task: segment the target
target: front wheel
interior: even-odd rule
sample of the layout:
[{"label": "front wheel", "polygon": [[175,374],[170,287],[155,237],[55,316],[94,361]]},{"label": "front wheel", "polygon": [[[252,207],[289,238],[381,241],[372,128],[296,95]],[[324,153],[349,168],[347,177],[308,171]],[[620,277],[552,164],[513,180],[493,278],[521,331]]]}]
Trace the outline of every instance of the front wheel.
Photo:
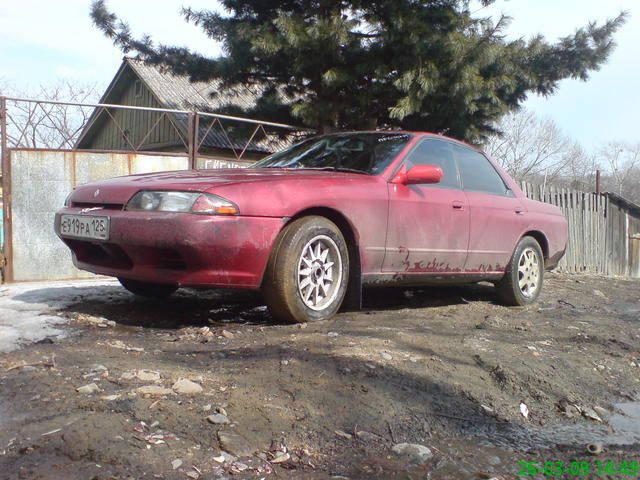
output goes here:
[{"label": "front wheel", "polygon": [[140,296],[154,298],[164,298],[168,297],[178,289],[178,286],[170,284],[159,284],[139,281],[121,278],[117,278],[123,287],[133,294]]},{"label": "front wheel", "polygon": [[263,284],[263,294],[270,312],[275,319],[280,321],[300,323],[328,319],[336,313],[342,304],[347,288],[349,272],[349,260],[347,246],[342,234],[334,223],[323,217],[309,216],[294,221],[283,230],[269,260]]},{"label": "front wheel", "polygon": [[539,244],[534,238],[526,236],[520,240],[507,267],[505,275],[496,285],[498,296],[505,304],[513,306],[522,306],[530,304],[536,301],[542,288],[544,273],[544,258]]}]

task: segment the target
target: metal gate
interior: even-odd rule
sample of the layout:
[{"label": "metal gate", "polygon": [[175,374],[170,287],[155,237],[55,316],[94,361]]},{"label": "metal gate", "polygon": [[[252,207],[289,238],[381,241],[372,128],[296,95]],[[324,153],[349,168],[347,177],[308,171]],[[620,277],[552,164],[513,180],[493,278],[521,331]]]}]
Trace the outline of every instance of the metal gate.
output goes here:
[{"label": "metal gate", "polygon": [[11,180],[9,193],[11,199],[6,244],[11,262],[7,265],[6,276],[8,281],[27,281],[80,278],[92,276],[76,269],[72,264],[69,250],[56,236],[53,229],[54,214],[64,203],[66,197],[77,185],[112,177],[146,172],[189,169],[188,157],[184,155],[99,153],[68,151],[10,149],[9,154]]},{"label": "metal gate", "polygon": [[[105,104],[86,104],[0,97],[0,150],[2,170],[2,187],[4,247],[0,254],[0,262],[4,282],[83,278],[89,275],[74,268],[67,248],[58,239],[53,230],[54,213],[62,206],[67,195],[79,184],[122,175],[194,168],[242,167],[249,164],[273,149],[278,149],[289,144],[306,131],[293,126],[204,112]],[[64,107],[85,109],[85,123],[77,127],[74,135],[60,134],[60,148],[43,148],[30,141],[27,148],[20,143],[27,133],[34,134],[40,129],[56,128],[51,109]],[[110,123],[110,129],[125,145],[124,150],[76,150],[77,140],[100,118]],[[150,142],[162,125],[176,129],[171,134],[179,140],[178,146],[164,147],[166,151],[150,151]],[[12,106],[30,104],[29,112],[39,112],[38,124],[23,125],[11,116]]]}]

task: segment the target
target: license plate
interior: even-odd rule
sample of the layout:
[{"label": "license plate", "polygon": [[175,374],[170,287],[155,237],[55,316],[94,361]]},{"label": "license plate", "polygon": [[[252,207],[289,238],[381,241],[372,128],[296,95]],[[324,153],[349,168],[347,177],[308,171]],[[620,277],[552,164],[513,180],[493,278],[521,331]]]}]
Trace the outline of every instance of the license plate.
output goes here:
[{"label": "license plate", "polygon": [[81,215],[62,215],[60,221],[60,234],[67,237],[84,238],[102,240],[108,240],[109,236],[109,217],[103,216]]}]

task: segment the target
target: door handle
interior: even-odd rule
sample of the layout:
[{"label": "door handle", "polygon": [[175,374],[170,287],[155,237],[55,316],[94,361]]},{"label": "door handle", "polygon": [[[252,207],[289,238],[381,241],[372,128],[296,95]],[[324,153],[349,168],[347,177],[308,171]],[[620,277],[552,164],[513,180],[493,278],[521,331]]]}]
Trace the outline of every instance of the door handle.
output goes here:
[{"label": "door handle", "polygon": [[464,205],[463,202],[459,201],[453,201],[452,204],[453,209],[459,210],[463,210],[464,209]]},{"label": "door handle", "polygon": [[515,211],[516,214],[520,215],[524,214],[524,209],[521,207],[516,207],[514,211]]}]

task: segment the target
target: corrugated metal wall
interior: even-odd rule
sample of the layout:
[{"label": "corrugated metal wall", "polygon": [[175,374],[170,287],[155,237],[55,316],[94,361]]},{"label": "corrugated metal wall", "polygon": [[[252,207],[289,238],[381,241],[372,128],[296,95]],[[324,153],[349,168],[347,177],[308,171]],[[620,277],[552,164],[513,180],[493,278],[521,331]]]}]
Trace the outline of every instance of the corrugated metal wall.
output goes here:
[{"label": "corrugated metal wall", "polygon": [[188,158],[183,155],[128,154],[35,150],[10,150],[11,165],[13,272],[15,281],[26,281],[83,278],[91,275],[74,269],[68,248],[58,239],[53,230],[54,214],[62,206],[67,195],[76,185],[107,178],[130,174],[172,170],[183,170],[188,168]]}]

